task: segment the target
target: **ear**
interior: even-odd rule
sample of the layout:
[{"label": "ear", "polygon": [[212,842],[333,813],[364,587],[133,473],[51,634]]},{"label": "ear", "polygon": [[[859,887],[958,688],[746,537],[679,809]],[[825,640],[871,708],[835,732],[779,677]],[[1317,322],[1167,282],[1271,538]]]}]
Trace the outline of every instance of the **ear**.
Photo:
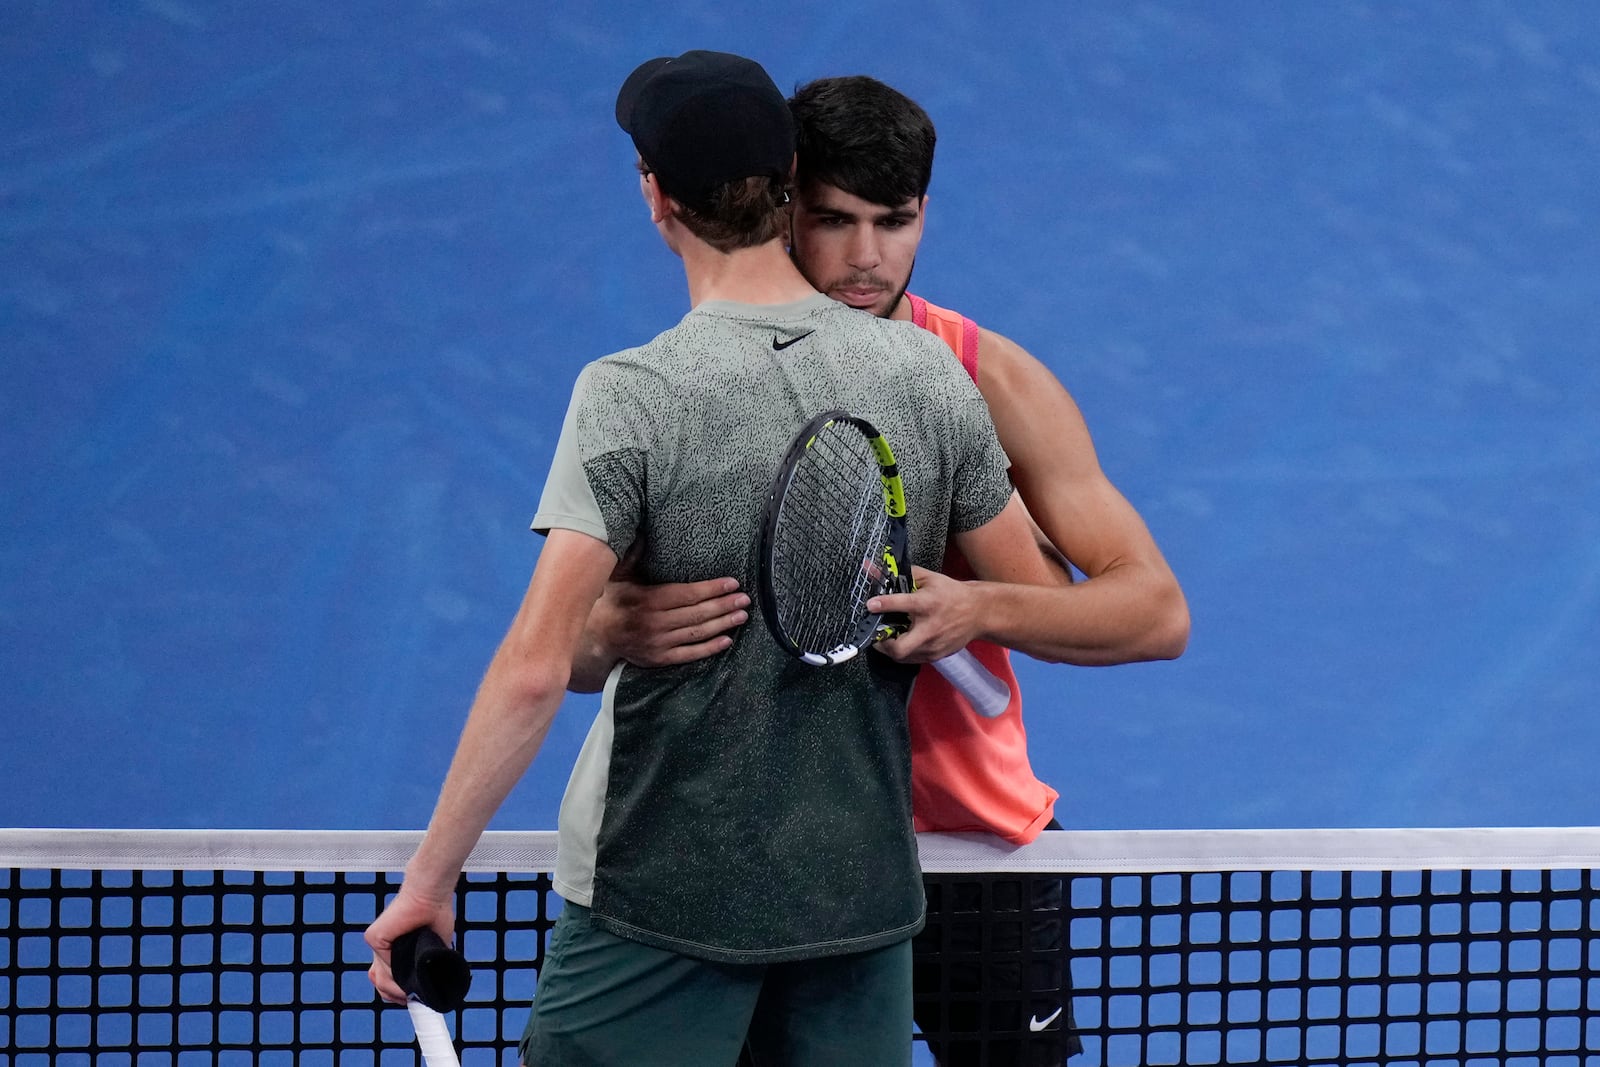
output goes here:
[{"label": "ear", "polygon": [[641,192],[650,209],[652,223],[659,224],[678,213],[678,204],[660,188],[654,173],[641,174]]}]

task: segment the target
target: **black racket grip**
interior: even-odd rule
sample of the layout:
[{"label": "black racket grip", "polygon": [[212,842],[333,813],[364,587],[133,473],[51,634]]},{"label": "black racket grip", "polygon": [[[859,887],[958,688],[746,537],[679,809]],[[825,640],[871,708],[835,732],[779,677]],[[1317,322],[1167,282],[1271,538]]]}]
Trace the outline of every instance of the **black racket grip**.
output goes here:
[{"label": "black racket grip", "polygon": [[465,1001],[471,980],[470,966],[460,953],[445,945],[437,933],[428,927],[420,927],[394,939],[391,946],[391,971],[396,982],[404,992],[436,1011],[443,1013],[457,1010]]}]

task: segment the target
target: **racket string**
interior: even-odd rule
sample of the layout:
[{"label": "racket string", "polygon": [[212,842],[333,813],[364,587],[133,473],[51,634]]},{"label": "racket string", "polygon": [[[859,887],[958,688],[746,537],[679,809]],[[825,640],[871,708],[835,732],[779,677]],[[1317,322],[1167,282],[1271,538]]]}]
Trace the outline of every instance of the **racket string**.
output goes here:
[{"label": "racket string", "polygon": [[885,574],[881,558],[887,524],[879,467],[865,439],[853,427],[836,424],[821,431],[798,463],[779,510],[773,558],[781,626],[804,651],[826,652],[858,642],[866,601],[883,587]]}]

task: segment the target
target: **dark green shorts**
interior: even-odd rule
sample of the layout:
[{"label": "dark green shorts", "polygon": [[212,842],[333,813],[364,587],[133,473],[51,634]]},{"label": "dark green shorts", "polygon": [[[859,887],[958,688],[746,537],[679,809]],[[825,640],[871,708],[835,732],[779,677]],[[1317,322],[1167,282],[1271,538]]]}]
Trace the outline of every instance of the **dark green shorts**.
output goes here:
[{"label": "dark green shorts", "polygon": [[909,940],[868,952],[785,963],[740,965],[713,963],[647,946],[615,935],[592,924],[588,909],[567,903],[551,934],[521,1052],[527,1067],[610,1067],[620,1064],[702,1067],[734,1064],[747,1044],[750,1063],[826,1067],[847,1063],[910,1064],[911,1055],[911,953]]}]

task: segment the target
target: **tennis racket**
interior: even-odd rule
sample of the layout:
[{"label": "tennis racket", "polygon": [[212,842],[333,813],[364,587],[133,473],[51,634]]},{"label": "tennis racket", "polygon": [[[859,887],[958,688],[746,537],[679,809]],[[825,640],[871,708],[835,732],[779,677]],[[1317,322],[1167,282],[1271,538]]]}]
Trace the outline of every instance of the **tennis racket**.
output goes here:
[{"label": "tennis racket", "polygon": [[[866,602],[875,595],[911,591],[905,491],[890,444],[869,422],[842,411],[828,411],[808,422],[789,446],[766,504],[760,540],[758,593],[768,627],[781,647],[805,663],[822,666],[844,663],[873,642],[903,632],[910,622],[904,615],[884,616],[867,611]],[[1010,703],[1010,690],[965,648],[933,663],[982,716],[997,717]]]},{"label": "tennis racket", "polygon": [[470,967],[460,953],[445,945],[440,937],[430,928],[422,927],[395,938],[391,946],[391,970],[397,983],[408,996],[407,1007],[412,1019],[418,1042],[427,1067],[459,1067],[459,1061],[442,1013],[458,1010],[464,1002],[471,979]]}]

